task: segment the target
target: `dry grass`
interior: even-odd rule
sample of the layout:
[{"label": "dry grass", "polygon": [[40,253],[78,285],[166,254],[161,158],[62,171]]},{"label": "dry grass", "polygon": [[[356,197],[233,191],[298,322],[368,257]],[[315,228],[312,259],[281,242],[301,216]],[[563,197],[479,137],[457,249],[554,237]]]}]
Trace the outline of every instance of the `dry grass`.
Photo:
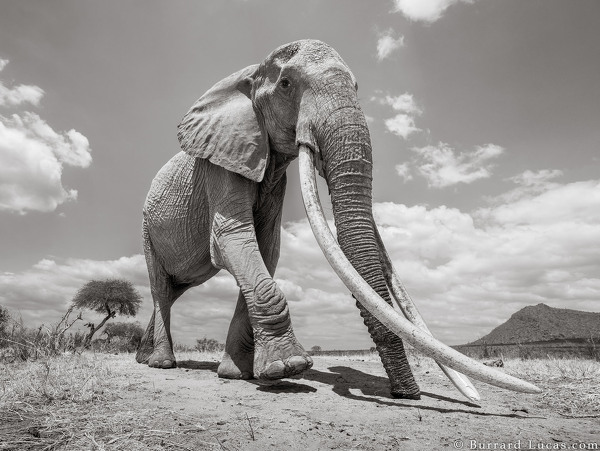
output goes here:
[{"label": "dry grass", "polygon": [[[543,409],[555,412],[564,416],[579,417],[600,417],[600,361],[577,358],[565,359],[552,358],[540,359],[529,359],[511,358],[503,360],[505,367],[496,369],[531,382],[537,385],[545,391],[542,395],[533,398],[537,406]],[[431,358],[421,357],[417,354],[409,354],[409,360],[412,366],[429,370],[437,365]]]},{"label": "dry grass", "polygon": [[[194,419],[173,411],[165,411],[161,409],[141,409],[122,411],[111,411],[109,406],[99,406],[71,405],[33,406],[29,405],[19,409],[11,409],[2,413],[0,432],[3,439],[0,443],[0,450],[89,450],[151,450],[202,449],[221,448],[218,441],[197,440],[194,436],[192,444],[187,434],[200,432],[208,430]],[[168,421],[163,418],[169,416]]]},{"label": "dry grass", "polygon": [[[117,356],[87,353],[66,355],[49,359],[0,365],[0,450],[71,450],[92,449],[96,450],[199,449],[222,448],[218,442],[195,440],[189,448],[186,443],[186,434],[203,430],[196,420],[179,413],[155,409],[137,409],[133,411],[124,411],[112,407],[125,391],[134,389],[137,383],[126,371],[134,356],[125,354]],[[190,353],[189,358],[198,359],[199,353]],[[203,361],[215,356],[200,356]]]},{"label": "dry grass", "polygon": [[[0,364],[0,450],[78,450],[82,449],[105,450],[142,450],[231,449],[217,439],[210,426],[180,412],[158,408],[153,404],[130,410],[118,401],[130,390],[139,390],[139,381],[129,373],[133,359],[132,354],[111,355],[86,352],[27,362]],[[545,411],[572,417],[598,416],[600,409],[600,362],[585,360],[561,360],[555,359],[533,360],[510,359],[505,361],[504,371],[540,385],[546,391],[534,401]],[[220,361],[221,353],[178,353],[178,361]],[[436,366],[432,360],[410,353],[409,357],[413,366],[423,371]],[[378,361],[377,355],[336,356],[338,360]]]},{"label": "dry grass", "polygon": [[510,374],[524,378],[538,384],[545,392],[535,400],[539,406],[557,412],[563,416],[578,417],[600,417],[600,362],[594,360],[576,359],[559,359],[552,358],[527,360],[513,359],[505,361],[505,367]]},{"label": "dry grass", "polygon": [[[565,359],[554,358],[538,359],[529,359],[511,358],[503,360],[504,368],[497,369],[534,383],[544,390],[543,394],[535,398],[537,405],[541,408],[550,410],[562,415],[575,418],[600,417],[600,361],[577,358]],[[407,355],[412,368],[424,371],[439,371],[434,360],[422,355],[407,345]],[[330,358],[337,360],[348,361],[380,362],[378,354],[374,353],[355,355],[341,353]]]},{"label": "dry grass", "polygon": [[[504,368],[497,369],[534,383],[544,390],[543,394],[535,398],[537,405],[541,408],[548,409],[564,416],[575,417],[600,417],[600,361],[577,358],[563,359],[556,358],[536,359],[509,358],[504,360]],[[407,356],[412,367],[425,371],[437,371],[437,366],[433,359],[423,356],[411,348],[407,346]],[[375,353],[364,355],[342,355],[333,357],[337,360],[379,362],[379,356]]]}]

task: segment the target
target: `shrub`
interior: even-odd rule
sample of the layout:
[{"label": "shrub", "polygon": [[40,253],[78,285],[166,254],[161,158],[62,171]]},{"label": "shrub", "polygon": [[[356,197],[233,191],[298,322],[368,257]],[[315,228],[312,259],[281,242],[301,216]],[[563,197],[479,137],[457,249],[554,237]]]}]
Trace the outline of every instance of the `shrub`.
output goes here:
[{"label": "shrub", "polygon": [[49,326],[41,325],[37,329],[25,327],[21,319],[17,320],[9,316],[8,325],[4,327],[3,333],[0,337],[0,361],[33,360],[43,357],[54,356],[69,351],[73,351],[83,343],[84,334],[80,332],[66,334],[67,330],[77,321],[81,319],[81,313],[75,319],[69,319],[74,307],[70,307],[57,324]]},{"label": "shrub", "polygon": [[586,340],[587,346],[587,350],[589,358],[598,361],[600,361],[600,341],[599,337],[594,338],[592,334],[590,332],[590,338]]},{"label": "shrub", "polygon": [[[10,319],[10,315],[9,314],[8,309],[0,305],[0,337],[4,337],[6,334],[6,330],[9,324]],[[0,347],[1,349],[3,343],[1,341],[0,343]]]},{"label": "shrub", "polygon": [[107,324],[102,334],[107,336],[107,340],[112,344],[115,339],[119,340],[124,344],[127,349],[132,349],[126,352],[130,352],[136,349],[139,345],[144,332],[144,330],[139,323],[118,322]]},{"label": "shrub", "polygon": [[195,349],[201,352],[221,352],[225,350],[225,345],[212,338],[208,338],[204,337],[204,338],[195,340],[197,341]]}]

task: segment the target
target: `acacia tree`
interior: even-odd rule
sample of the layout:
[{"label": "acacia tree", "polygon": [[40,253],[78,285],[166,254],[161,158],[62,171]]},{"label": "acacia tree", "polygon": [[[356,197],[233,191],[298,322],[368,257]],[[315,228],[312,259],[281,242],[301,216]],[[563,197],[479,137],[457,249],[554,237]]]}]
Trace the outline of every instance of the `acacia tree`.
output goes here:
[{"label": "acacia tree", "polygon": [[89,347],[93,336],[109,319],[114,318],[117,314],[128,316],[135,316],[141,304],[142,298],[130,281],[119,279],[108,279],[106,280],[92,280],[83,285],[76,294],[72,301],[73,306],[77,308],[94,310],[99,313],[105,313],[106,315],[99,325],[96,326],[92,323],[85,324],[91,329],[84,341],[84,347]]}]

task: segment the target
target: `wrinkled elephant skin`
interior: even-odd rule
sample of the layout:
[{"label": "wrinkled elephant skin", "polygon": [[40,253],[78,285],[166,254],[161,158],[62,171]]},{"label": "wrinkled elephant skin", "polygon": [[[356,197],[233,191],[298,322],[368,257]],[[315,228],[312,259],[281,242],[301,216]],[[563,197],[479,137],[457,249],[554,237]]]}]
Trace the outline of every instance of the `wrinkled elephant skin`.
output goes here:
[{"label": "wrinkled elephant skin", "polygon": [[[153,181],[144,206],[143,237],[154,307],[154,312],[135,358],[155,368],[171,368],[176,366],[170,329],[170,309],[175,300],[189,288],[204,283],[223,268],[233,275],[240,289],[227,337],[224,357],[218,369],[219,377],[243,379],[278,379],[299,374],[312,366],[312,360],[295,337],[285,295],[273,279],[279,256],[281,216],[286,184],[286,169],[303,148],[310,153],[321,176],[325,178],[330,192],[339,246],[351,266],[385,308],[368,308],[356,302],[389,377],[392,396],[419,399],[420,393],[407,360],[401,338],[390,330],[406,331],[406,326],[389,328],[389,315],[385,316],[386,328],[377,313],[391,306],[390,269],[381,263],[385,261],[372,213],[372,152],[367,122],[358,102],[356,78],[336,51],[318,40],[303,40],[280,46],[261,63],[247,67],[221,80],[194,103],[179,125],[178,136],[182,150],[161,169]],[[438,350],[427,337],[423,338],[424,349]]]}]

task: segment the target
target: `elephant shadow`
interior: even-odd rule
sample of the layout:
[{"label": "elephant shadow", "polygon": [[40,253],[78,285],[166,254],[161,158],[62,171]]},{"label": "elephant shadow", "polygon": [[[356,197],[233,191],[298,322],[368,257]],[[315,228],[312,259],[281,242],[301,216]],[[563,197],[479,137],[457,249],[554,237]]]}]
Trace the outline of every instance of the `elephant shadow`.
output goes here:
[{"label": "elephant shadow", "polygon": [[333,392],[341,396],[353,399],[359,398],[351,392],[352,389],[359,390],[363,395],[368,396],[387,397],[391,399],[389,392],[389,382],[387,378],[376,376],[345,366],[334,366],[327,369],[331,372],[325,372],[313,369],[307,371],[300,377],[313,381],[332,386]]},{"label": "elephant shadow", "polygon": [[216,373],[220,362],[208,361],[183,360],[177,362],[177,367],[179,368],[191,370],[208,370]]},{"label": "elephant shadow", "polygon": [[311,386],[286,379],[287,380],[281,380],[269,382],[268,381],[248,380],[248,382],[255,384],[258,391],[280,394],[287,393],[313,393],[317,392],[317,388]]},{"label": "elephant shadow", "polygon": [[[312,393],[318,390],[314,387],[300,383],[302,379],[321,383],[332,386],[332,391],[340,396],[357,400],[368,400],[376,402],[386,402],[377,398],[388,398],[391,403],[393,399],[389,392],[389,382],[387,378],[373,375],[345,366],[334,366],[327,369],[331,372],[325,372],[314,369],[310,369],[299,375],[282,380],[262,381],[255,379],[247,380],[246,382],[256,385],[258,391],[274,393]],[[220,362],[210,361],[182,360],[177,362],[178,368],[190,370],[207,370],[216,373]],[[476,406],[469,403],[438,395],[422,392],[422,396],[470,406]],[[350,390],[359,390],[363,396],[353,394]]]},{"label": "elephant shadow", "polygon": [[[332,385],[334,393],[347,398],[356,399],[364,399],[365,396],[371,397],[386,398],[390,400],[397,400],[390,393],[390,386],[389,379],[385,377],[377,376],[344,366],[334,366],[328,368],[329,373],[324,372],[312,369],[303,375],[303,378]],[[426,392],[421,392],[421,396],[472,407],[478,407],[477,405],[464,401]],[[363,396],[356,395],[352,394],[351,389],[360,390]]]},{"label": "elephant shadow", "polygon": [[[256,379],[252,379],[250,380],[246,380],[246,382],[256,385],[258,391],[274,393],[312,393],[317,391],[317,389],[311,386],[294,382],[289,379],[268,381],[260,381]],[[216,373],[220,362],[208,361],[185,360],[177,362],[177,367],[186,370],[196,370],[211,371]],[[300,378],[302,376],[296,376],[294,379]]]},{"label": "elephant shadow", "polygon": [[[434,411],[442,413],[465,413],[473,415],[527,419],[532,417],[525,417],[516,413],[494,413],[481,411],[477,404],[428,392],[421,392],[422,398],[429,398],[457,405],[450,407],[440,407],[428,405],[421,400],[405,400],[393,398],[390,394],[389,380],[387,378],[373,375],[345,366],[334,366],[327,369],[331,372],[325,372],[313,369],[308,370],[299,377],[332,386],[333,392],[345,398],[365,402],[372,402],[380,405],[410,408],[417,408],[424,411]],[[358,390],[362,394],[355,394],[350,390]]]},{"label": "elephant shadow", "polygon": [[[531,418],[514,413],[506,414],[481,411],[478,405],[462,400],[427,392],[421,392],[422,398],[428,398],[457,405],[453,407],[438,407],[427,405],[422,401],[395,399],[390,394],[389,380],[385,377],[377,376],[345,366],[333,366],[328,368],[329,372],[312,369],[306,371],[302,374],[288,379],[268,382],[254,379],[244,381],[257,386],[257,391],[280,394],[316,393],[318,388],[299,382],[303,380],[316,382],[331,386],[334,393],[345,398],[363,402],[370,402],[385,406],[412,408],[418,408],[423,411],[434,411],[442,413],[465,413],[473,415],[503,417],[524,419]],[[178,367],[191,370],[207,370],[216,373],[219,362],[186,360],[178,362]],[[356,394],[357,390],[361,394]]]}]

